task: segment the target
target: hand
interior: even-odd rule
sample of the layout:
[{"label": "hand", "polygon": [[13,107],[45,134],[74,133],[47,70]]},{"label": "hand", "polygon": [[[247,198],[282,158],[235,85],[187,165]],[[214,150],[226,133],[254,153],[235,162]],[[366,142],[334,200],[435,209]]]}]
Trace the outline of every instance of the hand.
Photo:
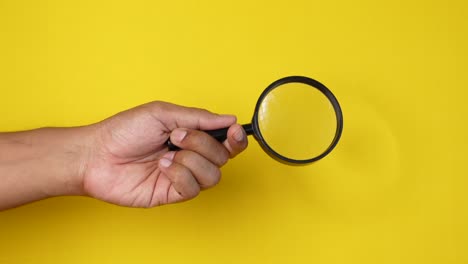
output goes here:
[{"label": "hand", "polygon": [[[229,159],[234,157],[246,148],[248,143],[245,132],[241,126],[237,124],[235,116],[214,114],[202,109],[184,107],[162,102],[152,102],[120,113],[93,126],[93,142],[87,156],[83,171],[83,184],[84,192],[88,195],[112,203],[125,206],[140,207],[149,207],[188,200],[198,195],[201,190],[212,187],[219,182],[221,175],[220,169]],[[229,127],[227,139],[221,143],[200,130],[220,129],[224,127]],[[173,143],[183,149],[175,152],[168,150],[164,143],[170,138]]]}]

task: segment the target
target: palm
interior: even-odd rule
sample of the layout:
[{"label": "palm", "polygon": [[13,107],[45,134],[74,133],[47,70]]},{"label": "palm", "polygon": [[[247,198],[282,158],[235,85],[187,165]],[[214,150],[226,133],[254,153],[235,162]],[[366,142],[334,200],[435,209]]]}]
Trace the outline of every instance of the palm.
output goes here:
[{"label": "palm", "polygon": [[171,186],[171,181],[158,169],[158,159],[166,153],[167,149],[164,144],[168,137],[170,132],[164,125],[143,108],[126,112],[105,121],[99,130],[101,136],[97,143],[96,148],[86,171],[85,178],[85,189],[91,196],[119,205],[139,207],[148,207],[177,201],[183,199]]}]

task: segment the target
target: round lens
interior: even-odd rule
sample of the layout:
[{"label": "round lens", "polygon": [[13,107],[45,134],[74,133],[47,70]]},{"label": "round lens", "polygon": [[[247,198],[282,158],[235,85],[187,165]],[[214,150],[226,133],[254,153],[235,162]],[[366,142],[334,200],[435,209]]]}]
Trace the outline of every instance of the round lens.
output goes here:
[{"label": "round lens", "polygon": [[258,129],[262,137],[267,145],[278,154],[292,160],[309,160],[317,157],[324,153],[330,146],[334,140],[337,129],[337,116],[329,98],[318,89],[310,85],[298,82],[289,82],[276,87],[268,92],[260,103],[257,114]]}]

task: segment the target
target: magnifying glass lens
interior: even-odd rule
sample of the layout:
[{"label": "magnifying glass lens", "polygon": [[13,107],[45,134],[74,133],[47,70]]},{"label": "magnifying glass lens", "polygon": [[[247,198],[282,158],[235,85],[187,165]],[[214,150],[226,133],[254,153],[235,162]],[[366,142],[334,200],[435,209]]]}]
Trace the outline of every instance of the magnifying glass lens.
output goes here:
[{"label": "magnifying glass lens", "polygon": [[292,82],[281,85],[270,91],[265,97],[261,103],[258,113],[258,127],[263,138],[270,148],[282,156],[295,160],[305,160],[314,158],[324,153],[333,141],[337,130],[337,118],[333,107],[330,101],[323,93],[311,86],[303,83]]}]

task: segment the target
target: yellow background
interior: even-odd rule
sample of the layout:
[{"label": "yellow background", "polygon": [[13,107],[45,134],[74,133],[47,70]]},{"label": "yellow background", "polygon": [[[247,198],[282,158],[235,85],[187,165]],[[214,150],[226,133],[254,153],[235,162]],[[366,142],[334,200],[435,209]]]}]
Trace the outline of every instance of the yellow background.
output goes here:
[{"label": "yellow background", "polygon": [[2,1],[0,5],[0,131],[29,129],[44,126],[76,126],[98,121],[119,111],[153,100],[162,100],[238,115],[239,121],[248,123],[258,95],[269,83],[283,76],[298,74],[316,78],[333,90],[343,107],[345,122],[343,138],[336,150],[324,160],[307,167],[290,167],[271,160],[252,139],[248,150],[225,167],[221,184],[191,202],[146,210],[123,208],[82,197],[56,198],[0,213],[0,263],[445,263],[468,263],[467,131],[468,5],[464,0],[388,1],[361,0],[351,1],[243,1]]}]

